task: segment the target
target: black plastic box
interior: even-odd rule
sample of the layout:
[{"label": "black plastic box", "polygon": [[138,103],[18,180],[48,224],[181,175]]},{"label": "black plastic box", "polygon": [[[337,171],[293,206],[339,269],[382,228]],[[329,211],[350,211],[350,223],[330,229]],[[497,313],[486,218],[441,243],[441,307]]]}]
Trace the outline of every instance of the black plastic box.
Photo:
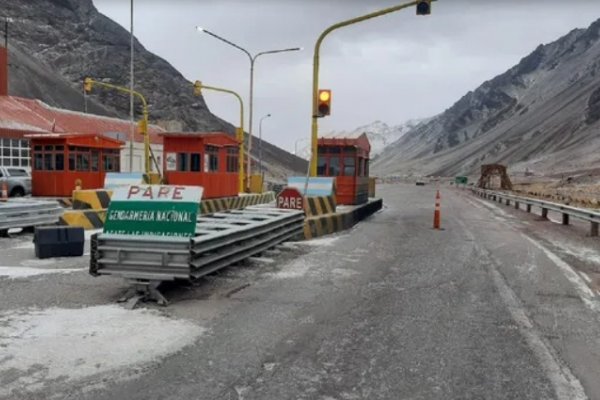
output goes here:
[{"label": "black plastic box", "polygon": [[85,237],[83,227],[59,226],[49,226],[45,227],[36,227],[34,234],[35,256],[41,259],[55,257],[71,257],[82,256],[84,251]]}]

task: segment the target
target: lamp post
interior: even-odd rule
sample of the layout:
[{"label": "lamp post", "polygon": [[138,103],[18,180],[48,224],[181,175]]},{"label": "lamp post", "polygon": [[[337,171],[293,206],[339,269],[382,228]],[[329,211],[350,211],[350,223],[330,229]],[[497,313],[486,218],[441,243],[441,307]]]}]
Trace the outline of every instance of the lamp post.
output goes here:
[{"label": "lamp post", "polygon": [[262,158],[262,150],[263,146],[262,135],[262,123],[264,119],[272,117],[271,116],[271,114],[267,114],[260,119],[259,124],[259,171],[261,175],[263,175]]},{"label": "lamp post", "polygon": [[395,6],[348,20],[337,23],[324,30],[318,38],[316,42],[314,50],[313,69],[313,77],[311,129],[311,152],[309,176],[317,176],[317,157],[318,135],[318,120],[319,116],[318,103],[320,55],[320,48],[323,41],[328,34],[335,30],[370,19],[398,11],[410,7],[418,5],[424,1],[414,1]]},{"label": "lamp post", "polygon": [[238,164],[239,174],[239,192],[242,193],[245,191],[244,160],[244,131],[243,127],[244,121],[244,113],[243,100],[239,94],[231,90],[204,85],[199,81],[194,82],[194,94],[197,96],[201,95],[202,89],[212,90],[215,91],[230,94],[234,96],[238,99],[240,107],[240,123],[238,128],[236,128],[236,138],[239,144]]},{"label": "lamp post", "polygon": [[[258,57],[269,54],[273,54],[286,52],[299,51],[303,49],[301,47],[272,50],[260,52],[253,55],[247,50],[240,46],[210,31],[196,25],[196,30],[207,34],[243,52],[248,56],[250,63],[250,78],[249,101],[249,127],[248,134],[249,132],[248,147],[248,163],[247,172],[248,176],[251,176],[251,159],[253,124],[253,102],[254,80],[254,68],[256,60]],[[248,184],[249,186],[249,179]]]}]

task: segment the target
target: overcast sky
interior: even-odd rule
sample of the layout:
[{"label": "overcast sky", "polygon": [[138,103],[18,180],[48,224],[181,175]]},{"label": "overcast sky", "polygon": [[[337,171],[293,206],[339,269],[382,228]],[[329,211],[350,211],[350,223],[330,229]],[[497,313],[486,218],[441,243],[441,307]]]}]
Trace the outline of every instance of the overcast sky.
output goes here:
[{"label": "overcast sky", "polygon": [[[433,4],[433,14],[427,17],[417,17],[413,8],[336,31],[325,40],[321,55],[321,87],[333,89],[332,116],[320,120],[320,132],[347,130],[378,120],[394,125],[409,119],[433,116],[449,107],[465,93],[511,67],[542,43],[551,42],[575,28],[584,28],[600,17],[600,0],[439,0]],[[135,34],[145,47],[168,61],[191,81],[198,79],[209,85],[226,87],[238,91],[247,99],[249,84],[249,60],[242,52],[194,29],[198,24],[254,52],[299,46],[306,48],[301,52],[267,55],[257,60],[255,79],[255,117],[254,133],[258,136],[258,119],[269,112],[273,116],[263,123],[263,138],[292,152],[297,139],[308,138],[310,132],[312,61],[314,43],[321,31],[339,21],[398,4],[403,0],[135,0]],[[233,123],[238,120],[235,101],[220,94],[205,92],[205,99],[212,112]],[[100,11],[129,29],[129,0],[93,0]]]}]

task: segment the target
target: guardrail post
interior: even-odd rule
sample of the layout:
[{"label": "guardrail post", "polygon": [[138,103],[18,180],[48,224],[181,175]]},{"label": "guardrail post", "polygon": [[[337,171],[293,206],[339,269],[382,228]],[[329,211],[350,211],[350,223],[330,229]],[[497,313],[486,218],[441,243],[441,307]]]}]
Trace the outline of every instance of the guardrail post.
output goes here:
[{"label": "guardrail post", "polygon": [[516,210],[520,209],[520,203],[517,201],[515,201],[515,209],[518,209]]},{"label": "guardrail post", "polygon": [[591,222],[591,229],[590,236],[594,237],[598,237],[599,235],[599,228],[600,224],[597,222]]},{"label": "guardrail post", "polygon": [[532,209],[532,205],[531,204],[527,204],[527,212],[530,213],[531,213]]},{"label": "guardrail post", "polygon": [[510,199],[506,199],[505,203],[506,203],[507,206],[510,206]]},{"label": "guardrail post", "polygon": [[542,212],[541,217],[544,219],[548,219],[548,209],[546,208],[542,208]]},{"label": "guardrail post", "polygon": [[569,225],[569,214],[563,213],[562,216],[562,224],[565,225]]}]

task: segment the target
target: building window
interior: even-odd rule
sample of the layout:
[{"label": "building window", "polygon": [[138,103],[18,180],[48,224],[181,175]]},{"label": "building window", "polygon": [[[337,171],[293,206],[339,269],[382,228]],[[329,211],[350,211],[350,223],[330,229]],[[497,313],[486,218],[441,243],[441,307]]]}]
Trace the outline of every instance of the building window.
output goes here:
[{"label": "building window", "polygon": [[202,170],[201,165],[201,154],[199,153],[192,153],[190,156],[190,160],[191,164],[190,167],[190,171],[195,172],[201,172]]},{"label": "building window", "polygon": [[321,156],[318,157],[317,166],[317,176],[326,176],[327,170],[326,171],[327,164],[327,160],[325,157]]},{"label": "building window", "polygon": [[177,171],[184,172],[190,171],[189,170],[189,163],[188,161],[189,157],[188,153],[178,153],[177,156]]},{"label": "building window", "polygon": [[25,139],[0,139],[0,166],[7,166],[30,167],[30,155],[29,140]]},{"label": "building window", "polygon": [[234,173],[238,173],[239,171],[238,159],[239,155],[239,151],[237,147],[228,147],[227,150],[227,172]]},{"label": "building window", "polygon": [[329,161],[329,171],[328,176],[336,176],[341,175],[340,163],[340,159],[339,156],[331,156],[330,160]]},{"label": "building window", "polygon": [[33,167],[35,170],[46,171],[64,171],[64,146],[44,145],[46,146],[36,145],[34,148],[33,158],[34,162]]},{"label": "building window", "polygon": [[356,165],[355,163],[356,161],[354,157],[344,157],[344,176],[355,176],[356,172]]},{"label": "building window", "polygon": [[104,149],[102,152],[103,163],[102,164],[104,172],[120,172],[120,154],[118,150]]},{"label": "building window", "polygon": [[218,152],[219,148],[214,146],[206,146],[206,155],[208,158],[208,172],[217,172],[218,170]]}]

